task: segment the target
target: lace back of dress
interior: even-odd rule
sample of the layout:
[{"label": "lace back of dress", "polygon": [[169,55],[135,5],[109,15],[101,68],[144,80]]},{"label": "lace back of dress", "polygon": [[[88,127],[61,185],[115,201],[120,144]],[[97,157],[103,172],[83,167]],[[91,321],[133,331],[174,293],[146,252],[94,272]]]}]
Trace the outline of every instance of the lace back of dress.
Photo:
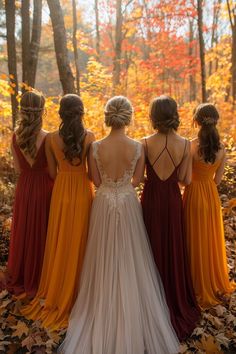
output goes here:
[{"label": "lace back of dress", "polygon": [[101,142],[94,142],[93,145],[93,155],[96,161],[98,168],[102,181],[103,184],[111,185],[116,186],[123,185],[129,183],[130,183],[132,177],[134,173],[134,172],[137,162],[141,155],[141,144],[137,142],[135,142],[136,146],[135,153],[133,158],[130,163],[130,165],[124,172],[122,176],[115,181],[110,177],[108,175],[104,169],[100,160],[98,150],[98,146]]}]

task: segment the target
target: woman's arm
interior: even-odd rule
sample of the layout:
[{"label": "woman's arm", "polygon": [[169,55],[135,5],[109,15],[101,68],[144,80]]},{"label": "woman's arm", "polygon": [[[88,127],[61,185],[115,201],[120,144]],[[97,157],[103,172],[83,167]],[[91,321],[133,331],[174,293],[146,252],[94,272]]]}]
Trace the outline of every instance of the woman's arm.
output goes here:
[{"label": "woman's arm", "polygon": [[218,185],[219,185],[222,179],[224,171],[224,169],[227,157],[226,159],[226,152],[224,147],[223,146],[223,151],[222,155],[221,162],[217,170],[216,171],[215,175],[214,180],[217,186]]},{"label": "woman's arm", "polygon": [[13,158],[13,163],[14,169],[16,173],[21,173],[21,171],[17,155],[14,148],[13,143],[11,143],[11,150]]},{"label": "woman's arm", "polygon": [[57,174],[57,162],[55,158],[54,154],[52,150],[51,143],[51,133],[48,133],[45,139],[45,151],[48,165],[48,169],[50,177],[53,179],[55,179]]},{"label": "woman's arm", "polygon": [[179,168],[178,177],[180,183],[184,186],[185,186],[191,183],[192,177],[192,154],[193,152],[192,145],[188,140],[187,144],[183,159]]},{"label": "woman's arm", "polygon": [[97,165],[96,161],[93,155],[93,144],[91,144],[90,147],[88,157],[88,172],[89,178],[94,184],[97,188],[99,187],[101,183],[101,179],[99,171]]},{"label": "woman's arm", "polygon": [[145,162],[145,154],[144,147],[142,144],[141,151],[141,155],[137,162],[133,176],[132,181],[132,183],[133,187],[137,187],[142,181],[143,183],[144,178]]}]

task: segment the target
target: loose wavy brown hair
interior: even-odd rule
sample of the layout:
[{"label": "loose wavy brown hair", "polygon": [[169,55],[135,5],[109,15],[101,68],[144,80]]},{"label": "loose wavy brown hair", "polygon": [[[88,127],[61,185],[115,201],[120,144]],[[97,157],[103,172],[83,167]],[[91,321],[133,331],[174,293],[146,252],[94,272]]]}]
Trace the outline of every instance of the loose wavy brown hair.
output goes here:
[{"label": "loose wavy brown hair", "polygon": [[45,98],[41,93],[34,91],[26,91],[22,96],[20,102],[20,106],[19,117],[17,122],[17,126],[15,131],[16,137],[17,142],[20,148],[25,154],[30,156],[33,160],[35,158],[37,151],[36,143],[38,134],[42,127],[42,117],[44,110],[45,102]]},{"label": "loose wavy brown hair", "polygon": [[66,159],[73,165],[74,165],[73,159],[79,158],[79,163],[75,165],[81,164],[85,135],[86,137],[86,131],[83,124],[84,108],[83,102],[79,96],[75,94],[67,94],[61,98],[60,105],[59,114],[62,121],[59,128],[59,134],[63,140],[64,144],[64,154]]},{"label": "loose wavy brown hair", "polygon": [[172,130],[173,128],[176,132],[180,123],[179,116],[177,108],[177,104],[175,100],[169,96],[164,95],[160,95],[162,96],[157,97],[151,102],[149,114],[152,124],[153,128],[158,130],[161,133],[166,134]]},{"label": "loose wavy brown hair", "polygon": [[203,103],[196,108],[194,112],[194,120],[199,124],[200,128],[198,135],[199,143],[198,154],[203,158],[206,163],[214,163],[216,159],[216,155],[218,151],[219,151],[221,147],[219,134],[216,125],[219,118],[219,114],[216,108],[213,104],[207,103]]}]

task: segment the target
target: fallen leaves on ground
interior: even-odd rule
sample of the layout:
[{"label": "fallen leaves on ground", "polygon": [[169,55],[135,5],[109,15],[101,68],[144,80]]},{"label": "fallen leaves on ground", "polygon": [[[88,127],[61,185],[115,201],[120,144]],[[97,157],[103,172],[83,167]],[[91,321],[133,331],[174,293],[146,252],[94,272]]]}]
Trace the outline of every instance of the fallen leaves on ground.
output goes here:
[{"label": "fallen leaves on ground", "polygon": [[[29,321],[22,317],[19,310],[24,305],[26,300],[12,297],[5,289],[0,292],[0,354],[22,354],[26,353],[41,354],[52,354],[56,352],[65,335],[65,330],[58,332],[51,332],[41,327],[39,321]],[[236,354],[236,292],[231,297],[221,298],[223,303],[202,312],[201,320],[189,339],[181,344],[180,349],[180,354],[215,354],[219,353]],[[236,184],[235,176],[236,172],[236,166],[234,166],[234,174],[230,168],[230,175],[226,173],[226,177],[219,189],[223,208],[226,243],[226,249],[229,265],[231,279],[235,279],[236,271]],[[1,196],[0,205],[0,282],[4,281],[5,273],[5,266],[8,254],[12,204],[14,187],[14,181],[8,181],[7,189],[1,186],[7,180],[1,181],[0,177],[0,190],[4,192]]]}]

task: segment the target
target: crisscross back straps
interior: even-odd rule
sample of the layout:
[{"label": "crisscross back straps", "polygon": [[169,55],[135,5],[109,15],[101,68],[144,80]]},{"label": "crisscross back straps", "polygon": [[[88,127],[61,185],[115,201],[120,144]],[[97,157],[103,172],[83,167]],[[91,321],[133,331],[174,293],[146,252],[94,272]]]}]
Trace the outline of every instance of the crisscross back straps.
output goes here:
[{"label": "crisscross back straps", "polygon": [[175,163],[169,150],[167,144],[168,135],[166,135],[166,139],[164,148],[162,150],[158,155],[156,159],[154,161],[152,165],[152,168],[164,152],[166,150],[174,166],[175,167],[176,167]]}]

